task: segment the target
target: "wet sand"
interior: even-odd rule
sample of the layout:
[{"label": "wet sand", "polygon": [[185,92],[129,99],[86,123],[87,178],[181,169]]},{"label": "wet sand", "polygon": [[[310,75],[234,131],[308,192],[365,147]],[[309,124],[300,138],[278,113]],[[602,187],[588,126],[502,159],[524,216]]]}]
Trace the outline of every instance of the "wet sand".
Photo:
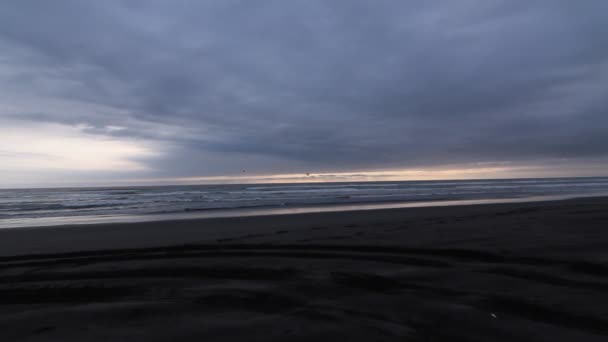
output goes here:
[{"label": "wet sand", "polygon": [[10,229],[0,230],[0,341],[264,341],[307,340],[338,337],[353,341],[599,341],[608,340],[608,198],[591,198],[564,201],[403,209],[98,225]]}]

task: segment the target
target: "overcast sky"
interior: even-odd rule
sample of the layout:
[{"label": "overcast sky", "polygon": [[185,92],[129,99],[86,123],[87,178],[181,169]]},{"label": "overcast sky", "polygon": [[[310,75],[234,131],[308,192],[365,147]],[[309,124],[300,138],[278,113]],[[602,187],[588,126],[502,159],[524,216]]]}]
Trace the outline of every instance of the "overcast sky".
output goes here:
[{"label": "overcast sky", "polygon": [[411,1],[356,0],[196,1],[39,1],[21,0],[0,2],[0,186],[110,183],[203,180],[207,177],[290,177],[308,172],[343,179],[354,177],[448,178],[471,177],[608,175],[608,0]]}]

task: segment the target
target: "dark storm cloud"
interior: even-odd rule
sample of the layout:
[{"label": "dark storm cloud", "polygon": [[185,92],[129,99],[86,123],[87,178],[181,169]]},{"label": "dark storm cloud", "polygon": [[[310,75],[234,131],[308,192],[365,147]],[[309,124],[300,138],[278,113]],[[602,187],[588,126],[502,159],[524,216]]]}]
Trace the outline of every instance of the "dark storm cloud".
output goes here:
[{"label": "dark storm cloud", "polygon": [[42,105],[34,111],[9,113],[12,118],[85,126],[87,132],[167,142],[169,151],[164,157],[146,161],[163,175],[219,174],[241,168],[244,162],[258,172],[289,172],[304,168],[335,171],[476,162],[522,161],[559,158],[602,158],[608,156],[608,29],[605,19],[607,1],[260,1],[109,1],[89,2],[67,1],[16,1],[0,4],[0,68],[10,70],[0,86],[22,96],[12,104],[47,97],[78,104],[82,110],[56,110]]}]

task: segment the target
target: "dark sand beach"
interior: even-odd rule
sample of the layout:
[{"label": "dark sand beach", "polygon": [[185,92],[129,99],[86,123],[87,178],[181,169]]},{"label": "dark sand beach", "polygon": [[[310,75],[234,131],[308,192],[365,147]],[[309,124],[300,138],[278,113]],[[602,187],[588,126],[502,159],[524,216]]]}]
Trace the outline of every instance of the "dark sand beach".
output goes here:
[{"label": "dark sand beach", "polygon": [[0,231],[0,341],[304,341],[326,338],[342,338],[346,341],[606,341],[608,337],[608,198],[587,198],[562,201],[339,212],[309,214],[57,227],[5,229]]}]

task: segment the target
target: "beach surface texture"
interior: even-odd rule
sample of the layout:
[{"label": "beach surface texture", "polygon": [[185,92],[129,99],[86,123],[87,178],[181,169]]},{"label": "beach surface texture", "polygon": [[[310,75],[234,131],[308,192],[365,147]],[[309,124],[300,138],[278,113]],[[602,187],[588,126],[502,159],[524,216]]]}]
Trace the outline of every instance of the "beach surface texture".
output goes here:
[{"label": "beach surface texture", "polygon": [[599,197],[559,201],[334,212],[285,215],[7,229],[0,230],[0,341],[304,341],[326,338],[342,338],[347,341],[608,341],[608,199]]}]

